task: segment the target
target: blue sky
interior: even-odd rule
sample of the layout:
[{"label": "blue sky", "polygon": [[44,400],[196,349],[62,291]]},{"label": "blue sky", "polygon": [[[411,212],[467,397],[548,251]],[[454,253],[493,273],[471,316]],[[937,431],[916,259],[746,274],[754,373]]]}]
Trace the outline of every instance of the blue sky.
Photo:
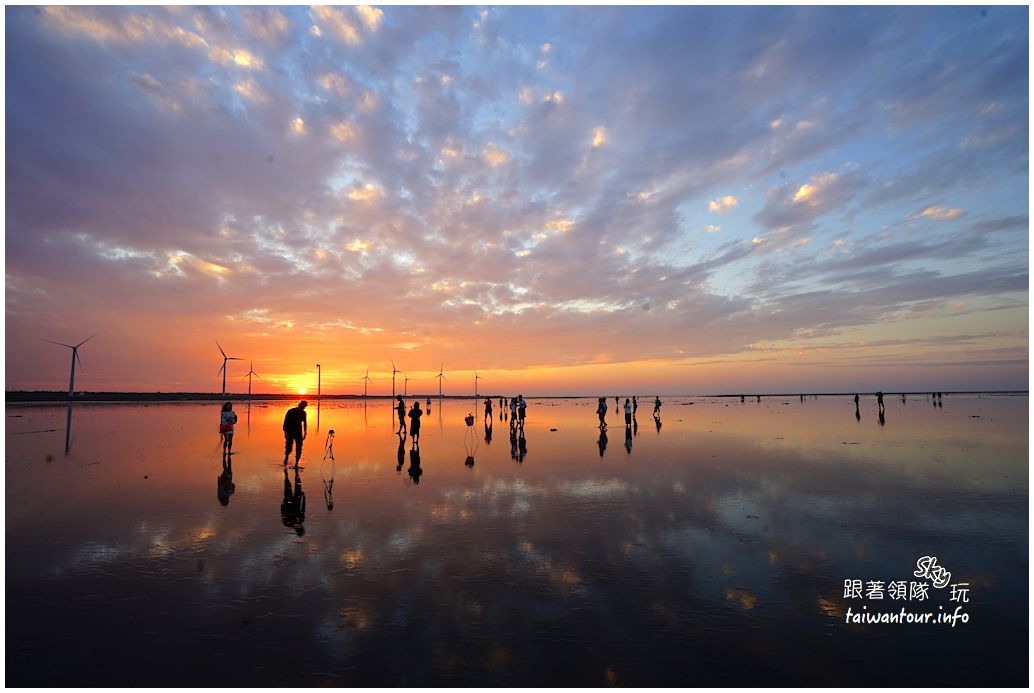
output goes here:
[{"label": "blue sky", "polygon": [[[365,372],[390,372],[389,355],[425,380],[441,367],[490,373],[500,387],[546,386],[545,371],[560,390],[664,385],[676,391],[855,389],[881,378],[917,389],[1025,388],[1028,376],[1028,11],[1026,7],[288,7],[7,7],[7,387],[61,386],[63,355],[40,359],[38,337],[77,342],[99,329],[93,389],[208,389],[213,337],[251,354],[281,388],[296,388],[296,373],[316,358],[338,365],[325,375],[345,389]],[[157,376],[144,354],[160,354],[167,368]]]}]

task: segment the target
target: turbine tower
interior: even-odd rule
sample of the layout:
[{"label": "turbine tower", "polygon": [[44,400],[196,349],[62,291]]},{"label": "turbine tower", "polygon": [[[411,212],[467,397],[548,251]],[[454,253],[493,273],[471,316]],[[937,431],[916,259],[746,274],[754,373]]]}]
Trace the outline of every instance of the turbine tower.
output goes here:
[{"label": "turbine tower", "polygon": [[250,369],[248,373],[246,374],[249,380],[248,397],[251,398],[252,392],[252,376],[256,377],[260,377],[253,369],[253,361],[251,361],[249,365]]},{"label": "turbine tower", "polygon": [[321,399],[321,364],[317,363],[316,365],[318,374],[317,397],[317,401]]},{"label": "turbine tower", "polygon": [[444,377],[443,367],[443,363],[439,373],[436,377],[439,379],[439,398],[443,397],[442,396],[442,381],[448,379]]},{"label": "turbine tower", "polygon": [[368,385],[371,380],[368,374],[368,369],[367,367],[366,374],[362,380],[364,381],[364,398],[368,397],[367,396],[367,391]]},{"label": "turbine tower", "polygon": [[396,373],[400,373],[403,371],[398,370],[392,359],[392,397],[394,398],[396,394],[395,389],[396,389],[395,384],[395,379]]},{"label": "turbine tower", "polygon": [[479,398],[478,397],[478,385],[477,381],[482,378],[478,375],[478,374],[476,370],[475,371],[475,399]]},{"label": "turbine tower", "polygon": [[82,366],[78,354],[78,348],[98,335],[96,332],[94,335],[76,345],[70,345],[56,342],[51,340],[41,339],[43,341],[63,346],[72,350],[71,363],[70,380],[68,397],[71,399],[74,394],[74,380],[76,363],[78,362],[81,371]]},{"label": "turbine tower", "polygon": [[223,377],[222,382],[222,396],[225,396],[226,392],[226,382],[227,364],[228,360],[243,360],[243,358],[233,357],[228,357],[220,344],[216,341],[217,346],[223,356],[223,365],[217,373],[221,372]]}]

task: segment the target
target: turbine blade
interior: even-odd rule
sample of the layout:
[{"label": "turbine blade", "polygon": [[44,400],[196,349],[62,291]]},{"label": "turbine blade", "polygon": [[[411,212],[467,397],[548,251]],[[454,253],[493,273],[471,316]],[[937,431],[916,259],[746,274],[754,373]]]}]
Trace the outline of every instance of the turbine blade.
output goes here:
[{"label": "turbine blade", "polygon": [[95,333],[95,334],[79,343],[76,347],[77,349],[80,345],[81,346],[95,337],[100,333]]},{"label": "turbine blade", "polygon": [[78,363],[79,367],[79,370],[82,371],[83,369],[82,365],[81,360],[78,354],[77,348],[73,348],[73,356],[74,360]]},{"label": "turbine blade", "polygon": [[224,361],[224,364],[218,369],[217,374],[218,375],[224,371],[226,365]]},{"label": "turbine blade", "polygon": [[55,341],[44,339],[41,338],[41,342],[42,341],[62,346],[73,349],[76,348],[75,346],[57,342]]},{"label": "turbine blade", "polygon": [[216,342],[217,346],[224,357],[225,359],[226,355],[225,352],[222,348],[216,340]]},{"label": "turbine blade", "polygon": [[227,360],[245,360],[245,359],[237,357],[227,357]]}]

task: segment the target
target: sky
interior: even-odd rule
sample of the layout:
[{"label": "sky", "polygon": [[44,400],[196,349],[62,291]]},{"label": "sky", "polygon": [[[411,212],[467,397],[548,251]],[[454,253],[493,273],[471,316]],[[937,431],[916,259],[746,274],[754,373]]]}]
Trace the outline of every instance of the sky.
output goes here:
[{"label": "sky", "polygon": [[6,7],[5,389],[66,389],[71,351],[43,340],[82,345],[77,391],[221,391],[221,346],[229,357],[227,391],[246,392],[251,369],[254,392],[315,392],[334,394],[391,394],[394,362],[397,392],[463,394],[484,393],[540,395],[678,394],[1028,389],[1028,11],[1027,7],[153,7]]}]

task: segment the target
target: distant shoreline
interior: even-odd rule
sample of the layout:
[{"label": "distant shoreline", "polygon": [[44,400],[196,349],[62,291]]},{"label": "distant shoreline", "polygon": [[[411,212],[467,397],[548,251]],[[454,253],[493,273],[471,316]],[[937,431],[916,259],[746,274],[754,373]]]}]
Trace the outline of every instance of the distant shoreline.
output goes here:
[{"label": "distant shoreline", "polygon": [[[40,391],[6,391],[5,404],[63,403],[70,402],[78,403],[189,402],[232,401],[236,402],[287,401],[341,401],[394,400],[392,395],[331,395],[255,394],[174,393],[152,392],[79,392],[71,400],[66,392]],[[661,395],[665,399],[682,398],[772,398],[799,398],[802,394],[806,397],[854,397],[855,392],[798,392],[792,393],[683,394],[677,395]],[[494,400],[513,395],[493,394],[463,395],[421,394],[403,395],[404,399],[465,400],[488,398]],[[979,390],[975,391],[942,391],[941,395],[970,395],[1029,396],[1029,390]],[[528,395],[527,399],[597,399],[600,395],[560,395],[542,396]],[[896,396],[927,396],[933,393],[926,391],[884,391],[885,397]],[[875,396],[875,392],[857,392],[859,396]],[[652,399],[652,395],[637,395],[641,400]],[[628,394],[615,395],[611,394],[607,398],[616,396],[625,397],[632,396]]]}]

